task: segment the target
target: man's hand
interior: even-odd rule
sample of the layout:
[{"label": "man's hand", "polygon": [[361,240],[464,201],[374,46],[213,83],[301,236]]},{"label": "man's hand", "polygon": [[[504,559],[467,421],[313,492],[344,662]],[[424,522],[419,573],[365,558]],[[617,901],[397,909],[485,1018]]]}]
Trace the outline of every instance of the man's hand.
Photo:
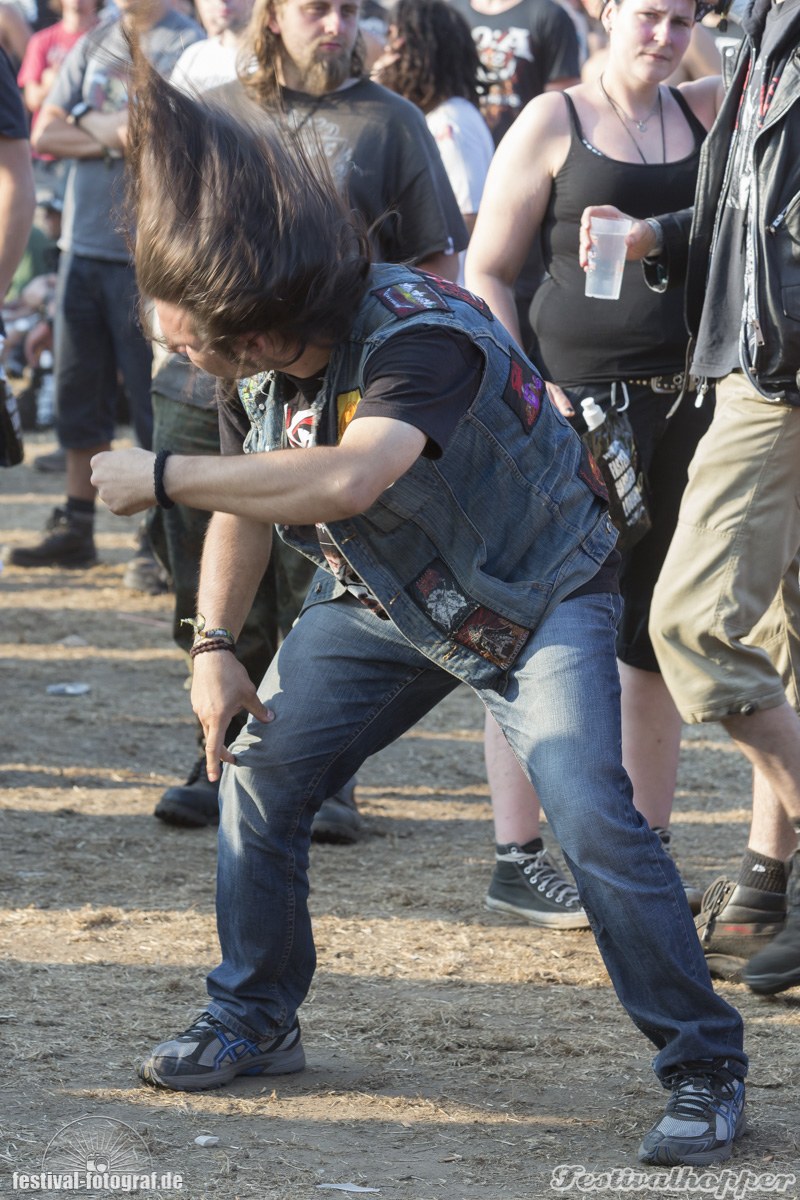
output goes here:
[{"label": "man's hand", "polygon": [[551,402],[556,409],[563,415],[568,418],[575,415],[575,409],[570,399],[560,386],[550,381],[546,381],[545,386]]},{"label": "man's hand", "polygon": [[590,231],[590,223],[593,216],[597,218],[627,218],[633,222],[631,230],[625,239],[627,248],[626,261],[638,261],[650,255],[656,248],[656,237],[652,228],[644,221],[633,218],[610,205],[590,206],[584,210],[581,221],[579,259],[581,267],[587,271],[589,263],[589,253],[592,246]]},{"label": "man's hand", "polygon": [[228,650],[214,650],[197,655],[193,660],[192,705],[204,731],[208,778],[213,781],[219,778],[221,761],[235,764],[236,758],[224,747],[224,737],[232,717],[243,708],[265,724],[274,720],[274,714],[265,708],[258,698],[256,690],[243,665]]},{"label": "man's hand", "polygon": [[101,452],[91,459],[92,474],[91,481],[105,504],[117,515],[131,515],[155,505],[154,480],[155,455],[151,452],[134,447],[122,450]]}]

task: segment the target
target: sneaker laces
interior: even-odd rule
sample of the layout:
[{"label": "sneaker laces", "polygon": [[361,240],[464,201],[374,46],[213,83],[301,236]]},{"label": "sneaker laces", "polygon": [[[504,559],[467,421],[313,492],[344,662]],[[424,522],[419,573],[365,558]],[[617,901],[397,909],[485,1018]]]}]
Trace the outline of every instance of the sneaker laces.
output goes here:
[{"label": "sneaker laces", "polygon": [[543,849],[532,854],[521,852],[515,853],[513,857],[523,868],[523,873],[528,877],[530,884],[557,904],[567,908],[580,907],[580,898],[576,887],[566,879],[561,871],[549,856],[546,850]]},{"label": "sneaker laces", "polygon": [[692,1119],[707,1118],[709,1106],[717,1099],[732,1100],[736,1094],[737,1079],[727,1068],[720,1068],[715,1071],[693,1072],[681,1076],[674,1088],[666,1109],[667,1114]]},{"label": "sneaker laces", "polygon": [[[211,1030],[215,1032],[219,1029],[226,1030],[224,1024],[207,1011],[203,1011],[198,1016],[190,1027],[177,1036],[175,1040],[180,1041],[188,1040],[197,1041],[203,1036]],[[230,1033],[229,1029],[226,1032]]]}]

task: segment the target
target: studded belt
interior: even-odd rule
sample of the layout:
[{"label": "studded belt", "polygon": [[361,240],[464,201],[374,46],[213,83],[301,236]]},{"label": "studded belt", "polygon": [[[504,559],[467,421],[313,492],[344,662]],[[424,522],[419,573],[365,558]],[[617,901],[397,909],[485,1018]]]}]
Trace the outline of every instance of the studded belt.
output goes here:
[{"label": "studded belt", "polygon": [[672,375],[663,375],[640,378],[628,378],[621,381],[628,385],[648,387],[656,394],[671,394],[680,392],[684,389],[685,377],[685,372],[679,372]]}]

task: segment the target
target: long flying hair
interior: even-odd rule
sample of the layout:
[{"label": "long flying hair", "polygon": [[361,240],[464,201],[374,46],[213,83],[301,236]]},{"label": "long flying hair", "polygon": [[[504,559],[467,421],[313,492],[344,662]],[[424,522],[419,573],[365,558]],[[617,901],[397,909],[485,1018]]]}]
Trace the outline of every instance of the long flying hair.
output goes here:
[{"label": "long flying hair", "polygon": [[[238,58],[240,81],[252,98],[269,109],[278,107],[281,102],[278,72],[281,50],[281,38],[269,28],[269,23],[281,5],[281,0],[255,0],[243,49]],[[350,59],[350,78],[363,78],[367,73],[365,63],[363,42],[359,34]]]},{"label": "long flying hair", "polygon": [[460,13],[446,0],[399,0],[391,13],[390,19],[397,32],[397,59],[380,72],[380,82],[414,103],[426,114],[447,99],[460,97],[478,106],[478,79],[480,63],[469,25]]},{"label": "long flying hair", "polygon": [[161,79],[133,44],[134,72],[128,134],[128,199],[135,228],[133,248],[138,284],[144,296],[179,306],[189,312],[199,336],[211,347],[233,357],[236,339],[261,331],[302,350],[309,342],[330,345],[346,335],[367,285],[369,254],[366,236],[355,226],[337,194],[324,159],[299,145],[259,110],[236,119],[215,105],[187,97]]}]

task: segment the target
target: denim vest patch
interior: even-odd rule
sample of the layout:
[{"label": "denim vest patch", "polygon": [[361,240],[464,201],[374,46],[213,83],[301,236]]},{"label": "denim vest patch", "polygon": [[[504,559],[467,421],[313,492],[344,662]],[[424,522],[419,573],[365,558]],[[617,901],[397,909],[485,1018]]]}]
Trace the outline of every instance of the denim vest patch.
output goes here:
[{"label": "denim vest patch", "polygon": [[[335,347],[313,410],[318,422],[327,404],[335,405],[339,437],[355,414],[364,387],[363,370],[370,356],[390,337],[419,325],[453,329],[472,338],[485,362],[476,397],[438,460],[423,456],[365,512],[327,525],[336,547],[370,588],[397,627],[427,657],[466,682],[500,689],[531,632],[557,603],[595,575],[617,540],[602,497],[602,484],[592,472],[581,441],[549,401],[540,375],[481,300],[454,284],[410,267],[374,265],[370,288],[359,306],[349,338]],[[252,426],[245,443],[249,453],[282,447],[284,379],[274,374],[241,381],[238,389]],[[324,568],[326,560],[302,530],[278,528],[280,536]],[[334,579],[318,575],[307,604],[335,597]]]}]

